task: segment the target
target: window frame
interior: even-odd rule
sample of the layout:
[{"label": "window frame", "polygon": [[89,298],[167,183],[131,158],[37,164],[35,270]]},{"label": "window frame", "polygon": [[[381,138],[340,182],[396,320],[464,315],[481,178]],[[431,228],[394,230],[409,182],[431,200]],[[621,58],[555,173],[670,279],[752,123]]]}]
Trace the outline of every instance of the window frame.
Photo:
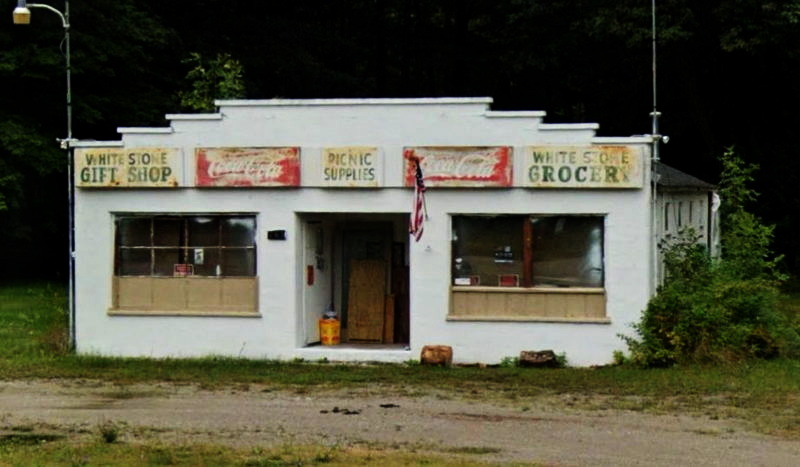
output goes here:
[{"label": "window frame", "polygon": [[[609,325],[611,321],[606,312],[606,298],[607,270],[606,265],[607,237],[606,237],[608,213],[542,214],[488,214],[452,213],[450,225],[451,254],[450,259],[450,304],[446,321],[575,323]],[[602,283],[600,287],[556,286],[533,285],[533,263],[535,252],[533,241],[533,222],[529,221],[535,217],[590,217],[600,219],[602,228],[601,249]],[[483,216],[491,217],[506,216],[515,216],[523,219],[523,250],[522,261],[527,265],[518,287],[488,286],[470,281],[472,285],[457,285],[455,279],[456,237],[454,218],[460,216],[472,217]]]},{"label": "window frame", "polygon": [[[195,265],[192,255],[192,250],[215,250],[219,256],[218,264],[222,264],[224,251],[245,251],[252,252],[252,274],[240,274],[226,275],[227,269],[223,270],[223,274],[190,274],[191,277],[258,277],[257,248],[257,216],[253,213],[115,213],[113,222],[114,228],[114,250],[113,273],[114,277],[175,277],[175,274],[158,274],[157,269],[157,262],[156,255],[157,251],[178,250],[178,264],[188,264]],[[230,246],[223,244],[223,220],[233,218],[247,218],[253,221],[253,232],[252,243],[248,245],[236,245]],[[149,220],[149,245],[122,245],[119,224],[123,219],[142,219]],[[192,239],[189,232],[192,219],[211,218],[219,224],[216,233],[217,241],[216,245],[192,245]],[[149,274],[122,274],[122,250],[133,251],[149,251]],[[156,220],[166,221],[175,220],[181,223],[180,232],[178,238],[178,245],[161,245],[156,242]]]},{"label": "window frame", "polygon": [[[560,214],[481,214],[458,213],[450,215],[451,242],[450,257],[450,287],[473,287],[478,286],[487,288],[508,289],[522,288],[527,289],[565,288],[572,289],[595,289],[604,290],[606,281],[606,226],[607,214],[603,213]],[[536,218],[588,218],[599,219],[602,229],[602,237],[600,241],[601,286],[574,286],[564,285],[554,286],[538,285],[534,284],[536,256],[536,249],[534,237],[534,228],[532,220]],[[455,218],[477,218],[475,217],[495,218],[500,217],[515,218],[519,219],[522,232],[522,248],[521,263],[522,269],[519,273],[518,286],[485,285],[480,283],[480,279],[471,281],[472,285],[456,283],[456,256],[455,224]],[[503,273],[502,275],[512,275],[515,273]]]},{"label": "window frame", "polygon": [[[258,299],[258,214],[249,212],[189,212],[185,213],[137,212],[112,213],[113,243],[112,278],[112,297],[108,316],[207,316],[260,318]],[[223,264],[222,251],[235,249],[252,252],[246,263],[248,275],[229,275],[185,274],[157,275],[155,255],[158,249],[176,249],[180,250],[179,259],[194,264],[194,250],[203,248],[205,257],[208,248],[215,248],[220,251],[219,264]],[[119,263],[122,247],[149,251],[149,275],[124,275]],[[123,245],[119,224],[121,219],[149,219],[147,230],[149,237],[149,245]],[[189,223],[197,218],[213,218],[218,224],[216,235],[216,245],[194,245],[188,233]],[[160,245],[154,238],[156,219],[179,219],[182,223],[177,245]],[[228,231],[231,236],[228,240],[233,246],[225,245],[223,221],[232,218],[248,218],[253,238],[240,242],[232,231]]]}]

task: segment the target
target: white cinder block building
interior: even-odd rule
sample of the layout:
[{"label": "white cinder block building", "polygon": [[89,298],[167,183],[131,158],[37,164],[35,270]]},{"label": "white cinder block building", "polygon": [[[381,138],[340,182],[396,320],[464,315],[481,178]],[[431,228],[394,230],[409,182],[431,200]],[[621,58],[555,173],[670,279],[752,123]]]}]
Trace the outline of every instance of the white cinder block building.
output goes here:
[{"label": "white cinder block building", "polygon": [[[596,124],[546,124],[543,112],[490,111],[490,98],[445,98],[441,99],[377,99],[218,101],[219,113],[168,115],[165,128],[120,128],[121,140],[75,142],[76,295],[75,336],[78,353],[163,357],[221,355],[271,359],[326,359],[334,361],[404,361],[418,358],[422,345],[452,345],[455,363],[496,363],[525,349],[564,352],[573,366],[609,363],[614,350],[625,348],[617,334],[629,332],[654,290],[657,276],[649,137],[598,138]],[[426,186],[423,234],[418,242],[408,233],[418,163]],[[340,316],[342,344],[320,346],[318,320],[331,305]]]}]

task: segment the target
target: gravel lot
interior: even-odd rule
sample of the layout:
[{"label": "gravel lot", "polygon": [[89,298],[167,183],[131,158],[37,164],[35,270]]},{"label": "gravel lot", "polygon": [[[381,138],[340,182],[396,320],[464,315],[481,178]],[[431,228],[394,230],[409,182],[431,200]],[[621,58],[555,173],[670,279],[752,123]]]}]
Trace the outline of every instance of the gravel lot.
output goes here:
[{"label": "gravel lot", "polygon": [[510,402],[464,400],[443,394],[409,396],[378,388],[343,390],[278,391],[254,385],[208,391],[191,385],[118,385],[100,382],[71,380],[65,381],[0,381],[0,437],[21,427],[64,436],[77,441],[97,437],[97,427],[104,422],[119,423],[122,442],[157,441],[172,443],[217,443],[238,446],[269,446],[290,443],[355,444],[446,452],[464,452],[473,447],[477,453],[468,458],[502,463],[516,461],[558,465],[734,465],[800,466],[800,442],[752,433],[735,420],[716,420],[680,415],[659,415],[617,410],[578,410],[567,407],[562,397]]}]

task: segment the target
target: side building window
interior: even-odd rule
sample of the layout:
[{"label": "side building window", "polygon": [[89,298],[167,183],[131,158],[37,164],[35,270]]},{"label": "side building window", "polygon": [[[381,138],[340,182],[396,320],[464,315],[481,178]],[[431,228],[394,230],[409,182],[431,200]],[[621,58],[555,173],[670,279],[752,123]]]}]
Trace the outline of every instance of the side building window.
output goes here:
[{"label": "side building window", "polygon": [[605,318],[604,265],[604,215],[506,215],[492,216],[454,215],[452,219],[452,277],[453,293],[450,317],[518,318],[587,319]]},{"label": "side building window", "polygon": [[114,264],[115,278],[112,311],[171,312],[206,313],[256,312],[256,220],[254,215],[150,215],[124,214],[115,217],[115,257]]}]

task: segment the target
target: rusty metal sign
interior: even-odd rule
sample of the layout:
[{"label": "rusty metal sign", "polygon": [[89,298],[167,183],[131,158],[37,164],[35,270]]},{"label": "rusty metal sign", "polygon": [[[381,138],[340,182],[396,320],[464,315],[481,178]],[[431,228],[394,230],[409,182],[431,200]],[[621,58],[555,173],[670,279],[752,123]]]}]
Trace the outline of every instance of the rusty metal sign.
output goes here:
[{"label": "rusty metal sign", "polygon": [[411,147],[404,148],[405,170],[404,177],[406,186],[414,186],[416,165],[414,161],[419,160],[426,186],[443,187],[509,187],[512,183],[512,148],[508,146],[474,147]]},{"label": "rusty metal sign", "polygon": [[376,147],[362,147],[353,146],[349,147],[337,147],[323,148],[321,156],[321,185],[331,187],[378,187],[382,185],[383,171],[383,153]]},{"label": "rusty metal sign", "polygon": [[196,187],[259,187],[282,186],[299,186],[300,182],[300,147],[252,148],[199,148],[195,149],[196,161]]},{"label": "rusty metal sign", "polygon": [[75,186],[83,188],[93,187],[112,188],[144,187],[153,188],[175,188],[181,185],[183,173],[183,159],[181,150],[176,148],[115,148],[79,148],[75,150],[74,170]]},{"label": "rusty metal sign", "polygon": [[596,145],[598,146],[531,146],[525,148],[527,165],[525,169],[525,186],[539,188],[642,188],[644,179],[643,156],[641,149],[627,146]]}]

